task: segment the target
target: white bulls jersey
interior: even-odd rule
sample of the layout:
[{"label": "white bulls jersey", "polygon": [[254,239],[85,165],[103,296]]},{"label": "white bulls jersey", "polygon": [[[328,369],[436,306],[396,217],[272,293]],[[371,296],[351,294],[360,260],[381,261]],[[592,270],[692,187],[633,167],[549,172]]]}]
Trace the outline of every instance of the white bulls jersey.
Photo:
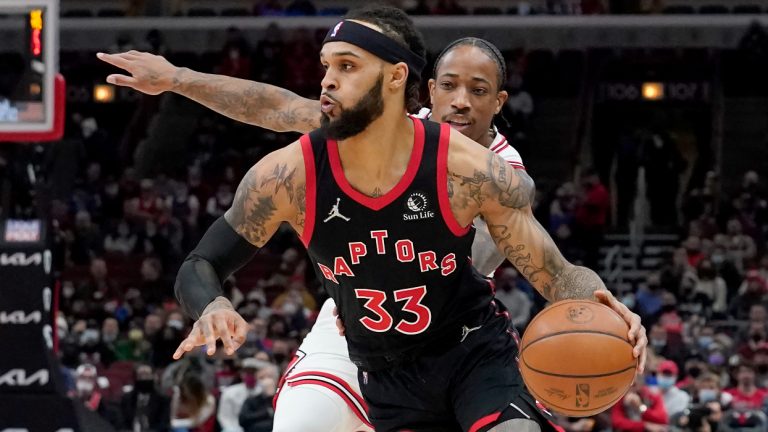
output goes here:
[{"label": "white bulls jersey", "polygon": [[[329,298],[323,305],[310,333],[304,339],[293,362],[288,367],[281,381],[275,401],[276,408],[274,432],[291,432],[298,430],[313,432],[317,431],[346,432],[372,432],[373,430],[367,415],[367,407],[361,395],[357,375],[357,367],[350,361],[345,338],[339,335],[334,314],[335,302]],[[521,156],[507,141],[506,137],[498,133],[494,125],[495,137],[489,148],[503,158],[516,169],[525,169]],[[414,118],[429,118],[432,111],[424,107]],[[312,407],[324,414],[319,417]],[[321,417],[328,423],[320,422]]]},{"label": "white bulls jersey", "polygon": [[[525,169],[522,159],[518,151],[508,143],[506,137],[499,133],[496,127],[492,126],[495,133],[494,139],[489,148],[490,150],[498,154],[508,162],[512,167],[519,169]],[[425,119],[429,119],[431,116],[431,110],[428,108],[422,108],[414,117]]]}]

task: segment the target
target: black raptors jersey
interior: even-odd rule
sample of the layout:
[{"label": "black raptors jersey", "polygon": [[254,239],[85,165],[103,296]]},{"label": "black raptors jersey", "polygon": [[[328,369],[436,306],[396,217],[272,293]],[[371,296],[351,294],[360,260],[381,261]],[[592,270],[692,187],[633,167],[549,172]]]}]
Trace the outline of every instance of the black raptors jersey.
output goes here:
[{"label": "black raptors jersey", "polygon": [[414,145],[406,172],[395,187],[381,197],[371,198],[352,188],[343,173],[336,141],[326,139],[321,129],[301,137],[307,179],[306,220],[302,238],[321,282],[335,301],[344,320],[350,357],[357,363],[371,357],[386,357],[406,353],[447,333],[459,335],[462,325],[487,312],[493,295],[490,283],[475,271],[471,264],[471,247],[474,236],[474,227],[461,228],[452,214],[447,191],[447,156],[450,126],[413,118],[414,125]]}]

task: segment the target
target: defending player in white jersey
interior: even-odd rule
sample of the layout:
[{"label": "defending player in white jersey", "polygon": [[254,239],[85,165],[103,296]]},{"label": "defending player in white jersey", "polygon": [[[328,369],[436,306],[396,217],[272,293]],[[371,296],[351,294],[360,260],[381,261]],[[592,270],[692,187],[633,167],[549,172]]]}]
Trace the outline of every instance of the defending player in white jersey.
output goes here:
[{"label": "defending player in white jersey", "polygon": [[[315,324],[284,373],[276,397],[274,432],[346,432],[373,431],[365,402],[360,394],[356,367],[349,359],[346,342],[337,329],[333,302],[330,298],[323,305]],[[114,84],[127,86],[148,94],[172,91],[192,99],[228,117],[275,131],[308,132],[320,126],[319,101],[300,97],[287,90],[264,84],[216,75],[205,74],[173,66],[162,57],[132,51],[126,53],[111,55],[100,54],[98,58],[128,71],[132,76],[110,75],[107,80]],[[462,38],[448,45],[438,56],[429,86],[432,110],[424,108],[413,116],[448,123],[457,130],[500,155],[515,169],[525,170],[521,156],[494,127],[493,119],[501,110],[509,95],[501,89],[506,77],[506,64],[499,50],[492,43],[476,38]],[[477,229],[472,251],[473,264],[481,273],[490,275],[504,259],[495,246],[483,221],[478,218],[474,221]],[[534,182],[526,176],[532,191]]]}]

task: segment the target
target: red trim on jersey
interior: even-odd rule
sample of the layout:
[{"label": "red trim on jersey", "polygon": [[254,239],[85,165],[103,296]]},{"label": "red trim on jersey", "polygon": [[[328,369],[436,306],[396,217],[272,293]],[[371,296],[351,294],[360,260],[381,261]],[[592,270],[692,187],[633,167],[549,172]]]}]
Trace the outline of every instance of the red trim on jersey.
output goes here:
[{"label": "red trim on jersey", "polygon": [[394,188],[383,195],[376,198],[370,197],[354,189],[345,176],[340,159],[338,148],[338,143],[334,140],[327,140],[328,155],[330,164],[334,179],[343,192],[355,201],[372,210],[377,211],[385,207],[390,204],[397,198],[409,187],[416,175],[423,155],[425,135],[424,130],[423,123],[419,120],[411,118],[414,126],[414,138],[413,147],[408,165],[404,174]]},{"label": "red trim on jersey", "polygon": [[468,432],[476,432],[485,427],[495,422],[501,416],[501,412],[496,412],[483,417],[473,423]]},{"label": "red trim on jersey", "polygon": [[471,227],[471,223],[465,227],[462,227],[456,219],[451,209],[447,188],[448,182],[447,176],[448,172],[447,161],[451,127],[446,123],[440,124],[440,134],[437,161],[437,189],[439,205],[444,221],[450,230],[455,236],[460,237],[466,235]]},{"label": "red trim on jersey", "polygon": [[550,418],[553,416],[546,407],[537,400],[535,400],[536,408],[545,414],[545,419],[554,430],[558,432],[565,432],[564,428],[554,423]]},{"label": "red trim on jersey", "polygon": [[490,148],[492,152],[493,151],[498,153],[503,147],[507,142],[506,137],[502,136],[502,140],[498,143],[492,147]]},{"label": "red trim on jersey", "polygon": [[275,409],[276,407],[278,398],[288,376],[299,361],[307,355],[298,349],[292,360],[288,364],[276,387],[276,391],[273,397],[272,402],[272,408]]},{"label": "red trim on jersey", "polygon": [[303,135],[300,140],[304,162],[306,178],[306,211],[303,231],[300,237],[306,248],[308,248],[313,234],[315,222],[316,192],[316,177],[314,157],[311,141],[308,135]]},{"label": "red trim on jersey", "polygon": [[[373,426],[368,418],[368,407],[363,398],[343,379],[334,375],[325,372],[315,371],[306,371],[292,376],[287,379],[288,385],[292,386],[305,385],[318,385],[326,388],[334,392],[340,397],[363,423],[372,428]],[[318,378],[324,378],[332,382],[332,384]]]}]

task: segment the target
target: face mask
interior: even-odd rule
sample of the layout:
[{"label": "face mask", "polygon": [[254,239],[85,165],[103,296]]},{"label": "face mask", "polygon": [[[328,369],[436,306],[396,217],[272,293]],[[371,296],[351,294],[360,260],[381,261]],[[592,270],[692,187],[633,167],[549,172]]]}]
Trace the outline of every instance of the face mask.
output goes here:
[{"label": "face mask", "polygon": [[248,332],[246,337],[246,341],[249,343],[254,343],[258,341],[259,339],[258,334],[255,332]]},{"label": "face mask", "polygon": [[283,305],[282,310],[282,312],[287,316],[292,316],[296,313],[298,309],[297,305],[291,302],[287,302]]},{"label": "face mask", "polygon": [[274,355],[274,359],[277,364],[281,364],[286,359],[286,355],[281,353],[275,353]]},{"label": "face mask", "polygon": [[151,380],[137,380],[135,383],[135,387],[138,393],[149,393],[153,391],[154,387],[154,381],[150,379]]},{"label": "face mask", "polygon": [[717,391],[712,389],[702,389],[698,391],[699,402],[701,403],[705,403],[715,401],[717,398]]},{"label": "face mask", "polygon": [[138,329],[134,329],[130,331],[129,332],[128,336],[130,340],[135,342],[139,341],[143,339],[143,332]]},{"label": "face mask", "polygon": [[652,339],[651,342],[652,347],[659,349],[665,347],[667,343],[666,339]]},{"label": "face mask", "polygon": [[255,376],[251,374],[247,374],[242,377],[243,381],[243,382],[247,388],[251,389],[255,387],[257,381]]},{"label": "face mask", "polygon": [[666,390],[670,389],[671,388],[675,385],[676,381],[675,377],[669,376],[660,376],[658,377],[657,378],[657,384],[661,389]]},{"label": "face mask", "polygon": [[111,343],[115,341],[117,339],[117,335],[115,334],[103,334],[102,339],[103,337],[103,341],[107,343]]},{"label": "face mask", "polygon": [[634,295],[629,295],[622,297],[620,301],[626,306],[630,309],[632,309],[635,307],[636,303]]},{"label": "face mask", "polygon": [[74,295],[75,291],[74,287],[72,286],[65,286],[63,289],[63,296],[66,298],[70,298]]},{"label": "face mask", "polygon": [[720,366],[724,364],[725,359],[722,353],[714,353],[709,356],[708,361],[710,365],[716,366]]},{"label": "face mask", "polygon": [[701,369],[698,367],[692,367],[687,370],[688,375],[689,375],[694,379],[699,377],[701,373]]},{"label": "face mask", "polygon": [[167,322],[167,326],[177,330],[182,330],[184,326],[182,322],[179,320],[170,320]]},{"label": "face mask", "polygon": [[711,257],[712,262],[717,265],[722,264],[725,260],[725,256],[721,254],[713,254]]},{"label": "face mask", "polygon": [[700,336],[697,341],[698,345],[700,349],[706,349],[711,345],[713,341],[713,337],[711,336]]},{"label": "face mask", "polygon": [[92,392],[94,388],[94,384],[92,381],[88,380],[77,380],[76,383],[76,387],[78,392],[87,394]]}]

